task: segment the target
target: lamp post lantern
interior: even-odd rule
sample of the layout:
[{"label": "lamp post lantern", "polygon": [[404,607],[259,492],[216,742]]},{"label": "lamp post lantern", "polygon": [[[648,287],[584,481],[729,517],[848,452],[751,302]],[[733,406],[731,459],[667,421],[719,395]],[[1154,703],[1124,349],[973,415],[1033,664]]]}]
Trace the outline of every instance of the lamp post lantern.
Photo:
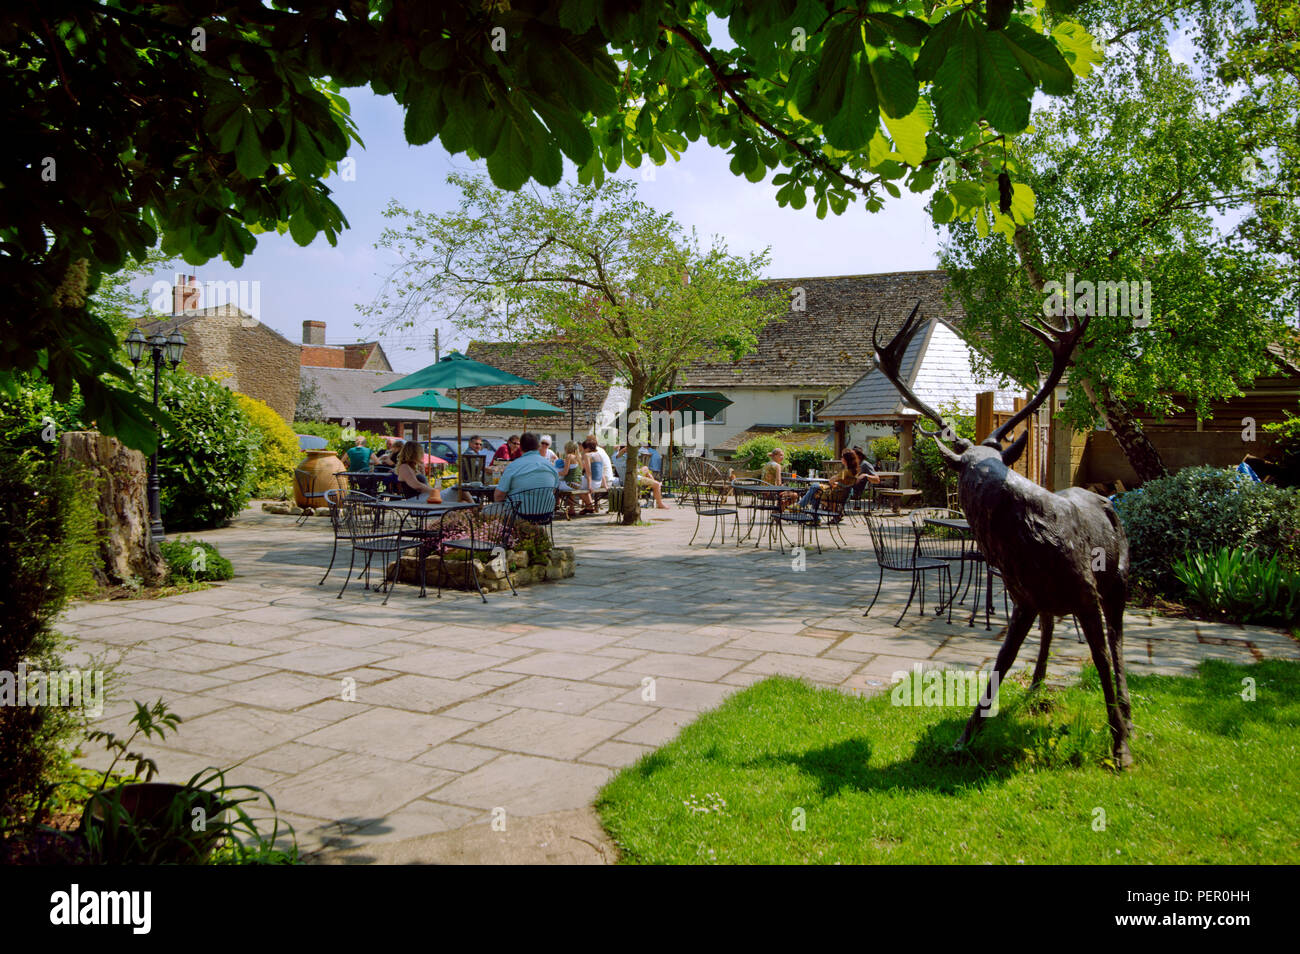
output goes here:
[{"label": "lamp post lantern", "polygon": [[[138,328],[134,328],[124,342],[130,359],[137,370],[148,346],[153,366],[153,403],[157,408],[161,369],[165,360],[173,370],[179,365],[187,342],[179,329],[174,329],[169,335],[153,334],[146,338]],[[161,517],[157,446],[151,456],[147,490],[151,535],[156,540],[162,540],[165,536]]]},{"label": "lamp post lantern", "polygon": [[557,388],[557,395],[561,405],[568,398],[570,408],[571,428],[570,441],[576,440],[576,406],[584,399],[584,389],[580,381],[571,385],[559,384]]}]

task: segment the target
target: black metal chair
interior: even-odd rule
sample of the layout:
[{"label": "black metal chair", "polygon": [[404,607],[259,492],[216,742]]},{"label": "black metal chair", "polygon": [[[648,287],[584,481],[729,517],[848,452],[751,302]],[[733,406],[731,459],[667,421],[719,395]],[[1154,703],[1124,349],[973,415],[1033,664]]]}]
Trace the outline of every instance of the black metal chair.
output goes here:
[{"label": "black metal chair", "polygon": [[482,455],[466,452],[461,455],[458,462],[459,483],[483,483],[486,461]]},{"label": "black metal chair", "polygon": [[760,546],[762,535],[767,535],[770,550],[774,527],[773,516],[782,509],[778,498],[775,494],[760,492],[757,487],[766,486],[759,479],[739,479],[731,483],[737,509],[749,514],[744,534],[740,533],[740,519],[737,515],[737,547],[749,537],[750,533],[755,533],[755,549]]},{"label": "black metal chair", "polygon": [[315,510],[324,508],[327,504],[325,497],[327,491],[333,489],[341,489],[338,478],[333,475],[323,478],[318,477],[314,472],[303,468],[296,468],[294,474],[294,486],[306,502],[306,506],[296,522],[298,526],[302,526]]},{"label": "black metal chair", "polygon": [[547,487],[520,491],[511,494],[506,498],[509,505],[514,508],[516,521],[521,519],[539,527],[543,527],[554,545],[553,529],[555,513],[558,501],[555,489]]},{"label": "black metal chair", "polygon": [[379,554],[382,560],[386,604],[392,588],[388,576],[388,562],[400,563],[400,557],[405,545],[403,530],[406,514],[395,508],[382,506],[374,502],[364,501],[346,502],[339,503],[339,509],[346,523],[347,532],[352,541],[352,555],[347,576],[337,597],[341,599],[353,571],[357,554],[365,554],[365,589],[370,589],[370,570],[374,555]]},{"label": "black metal chair", "polygon": [[714,519],[714,527],[706,548],[710,546],[717,535],[719,526],[722,528],[721,543],[725,543],[725,525],[727,517],[738,518],[738,510],[734,507],[725,505],[723,491],[718,485],[709,483],[696,483],[684,489],[686,505],[694,509],[697,516],[696,526],[688,546],[692,545],[699,531],[700,524],[703,518],[710,517]]},{"label": "black metal chair", "polygon": [[969,533],[925,524],[926,519],[965,519],[959,511],[937,507],[923,507],[911,511],[907,518],[918,532],[918,554],[921,559],[946,561],[950,566],[955,562],[959,567],[959,577],[949,597],[949,601],[958,601],[966,595],[957,596],[965,580],[968,590],[971,581],[966,578],[966,567],[968,563],[972,564],[971,579],[976,577],[983,560]]},{"label": "black metal chair", "polygon": [[[837,486],[823,491],[815,497],[811,506],[801,510],[777,510],[772,517],[779,526],[793,525],[798,527],[798,546],[803,547],[807,533],[812,535],[821,554],[820,530],[825,527],[840,548],[844,548],[846,544],[838,529],[845,516],[845,505],[853,488]],[[783,553],[784,536],[781,540]]]},{"label": "black metal chair", "polygon": [[325,492],[324,498],[329,510],[334,537],[333,547],[329,565],[318,585],[323,585],[330,572],[335,561],[340,540],[347,540],[350,545],[352,541],[351,531],[342,506],[347,503],[376,502],[374,497],[361,491],[332,489]]},{"label": "black metal chair", "polygon": [[517,510],[507,502],[487,504],[468,522],[469,536],[449,540],[445,535],[438,542],[439,553],[444,569],[439,575],[438,594],[440,598],[446,559],[446,550],[450,549],[465,552],[475,586],[483,602],[487,602],[478,575],[478,553],[502,554],[506,578],[513,594],[518,595],[509,573],[509,561],[508,550]]},{"label": "black metal chair", "polygon": [[[870,605],[863,615],[867,617],[877,601],[883,582],[883,575],[886,570],[911,575],[911,586],[907,603],[895,625],[900,625],[916,595],[919,582],[921,593],[920,613],[924,615],[926,573],[935,571],[950,584],[951,579],[948,561],[918,557],[919,534],[911,522],[904,519],[871,515],[866,520],[879,570],[878,585]],[[949,618],[951,622],[951,600],[948,604]],[[949,584],[945,591],[952,590]]]}]

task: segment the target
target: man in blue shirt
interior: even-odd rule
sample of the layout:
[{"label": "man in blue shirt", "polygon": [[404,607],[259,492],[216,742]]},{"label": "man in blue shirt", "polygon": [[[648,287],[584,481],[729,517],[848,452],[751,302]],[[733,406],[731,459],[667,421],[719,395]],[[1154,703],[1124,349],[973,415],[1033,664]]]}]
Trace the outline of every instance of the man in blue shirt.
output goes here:
[{"label": "man in blue shirt", "polygon": [[347,450],[344,455],[350,470],[356,472],[369,469],[371,465],[371,452],[364,438],[359,437],[354,440],[356,445]]},{"label": "man in blue shirt", "polygon": [[537,435],[526,431],[520,438],[521,456],[507,465],[494,492],[494,501],[499,502],[505,501],[510,494],[533,489],[555,489],[559,484],[559,475],[556,466],[538,453],[539,441]]}]

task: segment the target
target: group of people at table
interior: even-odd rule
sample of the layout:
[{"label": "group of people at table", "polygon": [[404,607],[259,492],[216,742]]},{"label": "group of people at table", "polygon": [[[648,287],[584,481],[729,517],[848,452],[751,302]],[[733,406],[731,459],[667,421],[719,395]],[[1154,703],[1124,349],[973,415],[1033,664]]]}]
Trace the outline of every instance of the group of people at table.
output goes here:
[{"label": "group of people at table", "polygon": [[[784,491],[778,495],[783,510],[795,507],[802,510],[812,509],[838,489],[848,488],[850,497],[860,496],[868,484],[880,484],[881,478],[860,447],[845,448],[840,458],[841,468],[838,473],[824,481],[813,481],[802,496],[795,491]],[[760,479],[762,483],[771,486],[783,486],[785,451],[779,447],[770,452],[768,462],[763,468]],[[734,469],[730,474],[731,481],[737,480]],[[837,516],[832,522],[840,522]]]},{"label": "group of people at table", "polygon": [[[621,487],[622,481],[615,473],[614,459],[620,462],[619,472],[625,473],[626,446],[618,448],[613,461],[594,436],[587,436],[582,442],[570,441],[565,444],[563,456],[554,453],[550,436],[525,432],[506,441],[491,459],[491,466],[500,466],[500,476],[493,493],[494,502],[502,502],[511,494],[527,490],[548,488],[568,491],[563,497],[571,514],[575,511],[574,496],[583,504],[582,514],[596,513],[594,494]],[[395,493],[405,498],[436,504],[443,503],[441,488],[431,485],[419,469],[424,460],[424,447],[414,440],[400,443],[383,452],[373,453],[359,437],[355,445],[343,454],[352,472],[362,472],[377,467],[392,468]],[[649,489],[658,509],[666,509],[660,483],[646,464],[638,464],[639,484]],[[468,439],[466,453],[488,457],[481,437],[475,435]]]}]

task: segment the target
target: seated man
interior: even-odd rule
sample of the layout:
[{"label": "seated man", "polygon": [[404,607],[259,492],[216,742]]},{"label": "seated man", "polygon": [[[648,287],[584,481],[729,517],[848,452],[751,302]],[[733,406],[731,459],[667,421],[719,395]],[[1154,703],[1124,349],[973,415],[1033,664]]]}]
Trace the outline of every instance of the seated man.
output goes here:
[{"label": "seated man", "polygon": [[[556,467],[538,453],[539,443],[537,435],[526,431],[520,438],[521,456],[507,465],[494,492],[493,498],[495,502],[504,502],[512,493],[543,488],[552,490],[551,505],[544,514],[537,512],[532,515],[539,518],[550,516],[554,506],[554,491],[559,485],[559,474]],[[529,519],[529,513],[520,513],[524,519]]]},{"label": "seated man", "polygon": [[366,439],[362,437],[356,437],[353,447],[347,449],[342,456],[346,461],[349,470],[358,472],[370,469],[372,452],[366,444]]}]

